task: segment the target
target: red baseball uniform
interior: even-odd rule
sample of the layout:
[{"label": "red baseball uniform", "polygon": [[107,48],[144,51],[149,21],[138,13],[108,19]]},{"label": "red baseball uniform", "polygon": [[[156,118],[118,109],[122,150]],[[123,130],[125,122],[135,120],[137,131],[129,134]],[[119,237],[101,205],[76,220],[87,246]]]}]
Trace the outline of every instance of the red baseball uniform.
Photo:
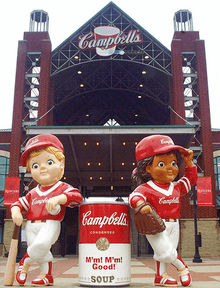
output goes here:
[{"label": "red baseball uniform", "polygon": [[168,218],[176,219],[180,219],[180,197],[184,195],[190,191],[192,186],[196,183],[197,175],[197,169],[195,165],[186,167],[185,176],[176,182],[172,182],[168,184],[160,184],[152,180],[144,184],[137,187],[134,191],[129,197],[129,201],[132,208],[136,208],[136,203],[141,200],[149,202],[156,210],[160,217],[164,219],[170,219]]},{"label": "red baseball uniform", "polygon": [[[57,183],[51,186],[41,187],[38,185],[29,192],[26,196],[19,198],[19,200],[10,207],[16,206],[20,206],[21,211],[26,211],[28,212],[27,216],[27,220],[53,220],[62,221],[64,217],[65,213],[65,206],[75,207],[74,202],[79,204],[82,200],[82,197],[78,189],[74,188],[70,185],[64,182],[58,181]],[[56,215],[52,215],[47,211],[46,206],[47,201],[51,198],[59,195],[64,193],[67,197],[67,201],[65,205],[61,205],[61,211]]]}]

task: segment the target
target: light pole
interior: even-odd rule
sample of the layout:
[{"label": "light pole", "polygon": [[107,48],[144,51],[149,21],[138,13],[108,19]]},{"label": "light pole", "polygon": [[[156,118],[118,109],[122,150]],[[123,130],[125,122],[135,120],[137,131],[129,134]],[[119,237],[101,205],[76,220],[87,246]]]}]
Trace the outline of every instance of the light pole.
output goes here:
[{"label": "light pole", "polygon": [[[18,196],[22,197],[23,195],[24,178],[25,172],[26,174],[27,168],[25,167],[19,166],[20,180],[20,195]],[[16,259],[17,263],[18,262],[22,259],[21,250],[21,225],[19,228],[18,246],[18,251]]]},{"label": "light pole", "polygon": [[195,253],[194,257],[193,262],[197,263],[201,263],[202,262],[202,258],[201,260],[199,252],[199,247],[201,247],[201,234],[198,234],[197,227],[197,198],[195,184],[193,187],[193,199],[194,215],[194,219],[195,235]]}]

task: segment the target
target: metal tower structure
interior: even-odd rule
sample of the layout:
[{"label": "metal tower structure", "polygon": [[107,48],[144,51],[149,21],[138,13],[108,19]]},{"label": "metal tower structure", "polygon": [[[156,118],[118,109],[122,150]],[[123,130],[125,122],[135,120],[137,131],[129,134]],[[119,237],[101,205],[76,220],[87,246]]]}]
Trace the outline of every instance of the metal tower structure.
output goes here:
[{"label": "metal tower structure", "polygon": [[[198,177],[211,177],[212,181],[212,188],[215,192],[213,153],[212,150],[212,138],[208,89],[207,71],[206,66],[205,48],[204,41],[200,39],[198,32],[193,31],[193,24],[192,13],[187,10],[180,10],[174,14],[174,28],[175,30],[171,48],[172,58],[172,69],[174,88],[174,109],[181,118],[188,124],[195,126],[195,132],[194,139],[190,148],[194,151],[195,161],[198,168]],[[207,213],[204,208],[203,214]]]},{"label": "metal tower structure", "polygon": [[31,12],[30,20],[29,31],[32,32],[48,32],[49,26],[49,18],[48,13],[42,10],[35,10]]},{"label": "metal tower structure", "polygon": [[[39,96],[40,92],[39,91],[40,86],[41,66],[41,56],[42,52],[40,48],[36,49],[32,49],[32,51],[27,51],[26,61],[25,82],[24,106],[24,117],[22,121],[22,127],[37,125],[38,118]],[[39,32],[35,35],[40,35],[44,32],[48,33],[49,22],[49,18],[48,13],[42,10],[33,10],[30,16],[30,20],[29,31],[30,33]]]},{"label": "metal tower structure", "polygon": [[27,126],[45,125],[49,122],[48,117],[41,120],[42,116],[48,111],[50,103],[49,91],[50,83],[51,44],[48,32],[48,24],[49,18],[46,12],[39,10],[34,10],[30,16],[30,32],[24,32],[24,39],[18,42],[18,46],[17,67],[15,85],[14,107],[13,116],[11,138],[11,151],[9,175],[14,176],[18,176],[18,172],[20,153],[23,146],[24,137]]},{"label": "metal tower structure", "polygon": [[174,15],[174,31],[186,32],[187,31],[193,31],[193,22],[192,13],[188,10],[178,10]]},{"label": "metal tower structure", "polygon": [[28,51],[27,53],[26,66],[25,79],[27,90],[24,96],[24,110],[27,111],[27,112],[23,119],[22,126],[24,127],[28,126],[37,125],[38,115],[38,111],[39,89],[40,82],[41,60],[41,52],[35,51]]},{"label": "metal tower structure", "polygon": [[[201,126],[201,121],[199,113],[199,105],[198,82],[197,60],[196,55],[196,51],[188,50],[182,52],[182,68],[183,78],[184,96],[185,118],[188,124],[194,125],[197,127],[197,131],[199,131]],[[193,20],[192,13],[188,10],[180,10],[174,14],[174,28],[175,32],[180,32],[184,33],[189,32],[193,32]],[[203,177],[204,173],[203,168],[199,164],[200,161],[197,160],[202,156],[202,145],[195,136],[195,146],[190,147],[194,152],[195,158],[196,156],[195,162],[196,160],[199,170],[199,175]]]}]

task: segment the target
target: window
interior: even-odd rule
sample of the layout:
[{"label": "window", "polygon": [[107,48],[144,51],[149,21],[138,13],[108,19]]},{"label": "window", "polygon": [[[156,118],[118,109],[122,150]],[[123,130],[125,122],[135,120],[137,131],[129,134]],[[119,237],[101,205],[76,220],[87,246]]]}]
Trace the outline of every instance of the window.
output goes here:
[{"label": "window", "polygon": [[6,210],[0,210],[0,244],[3,244],[4,242],[4,220],[6,217]]},{"label": "window", "polygon": [[215,183],[216,191],[220,191],[220,156],[216,157],[214,159],[214,167],[215,179]]},{"label": "window", "polygon": [[[9,168],[9,158],[2,156],[0,156],[0,190],[1,202],[0,206],[3,206],[3,195],[5,184],[5,177],[8,176]],[[5,210],[0,209],[0,243],[3,243],[3,236],[4,228]]]},{"label": "window", "polygon": [[8,176],[9,166],[9,158],[4,157],[0,156],[0,192],[3,192],[4,191],[5,183],[5,177]]}]

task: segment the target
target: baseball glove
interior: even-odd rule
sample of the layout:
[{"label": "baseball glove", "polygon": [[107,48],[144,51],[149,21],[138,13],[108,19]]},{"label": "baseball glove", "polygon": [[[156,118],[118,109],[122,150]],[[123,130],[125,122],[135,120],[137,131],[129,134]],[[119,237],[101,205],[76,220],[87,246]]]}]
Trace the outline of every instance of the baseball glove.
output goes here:
[{"label": "baseball glove", "polygon": [[[146,202],[134,209],[134,219],[136,227],[137,230],[139,234],[150,235],[155,235],[165,230],[166,227],[163,220],[162,219],[156,212],[154,208],[150,203]],[[153,212],[152,214],[149,212],[145,213],[141,213],[140,211],[145,205],[149,205],[151,208]]]}]

